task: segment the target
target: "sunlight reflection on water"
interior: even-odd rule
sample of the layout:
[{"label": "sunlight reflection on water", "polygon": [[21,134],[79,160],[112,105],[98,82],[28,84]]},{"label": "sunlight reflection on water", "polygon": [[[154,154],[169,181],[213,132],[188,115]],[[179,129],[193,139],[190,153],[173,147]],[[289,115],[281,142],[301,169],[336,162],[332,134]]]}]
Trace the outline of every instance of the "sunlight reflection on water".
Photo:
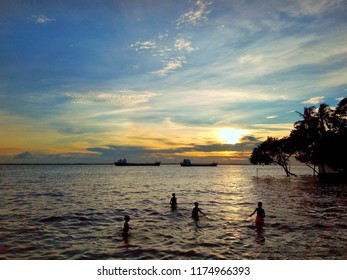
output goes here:
[{"label": "sunlight reflection on water", "polygon": [[[292,167],[302,175],[288,180],[280,169],[261,169],[256,178],[256,166],[219,166],[215,168],[184,168],[166,165],[158,167],[71,166],[0,166],[1,197],[0,228],[4,235],[0,242],[0,259],[226,259],[346,259],[347,227],[346,184],[333,184],[323,183],[311,176],[310,171],[301,167]],[[260,230],[255,227],[254,218],[249,217],[258,201],[262,201],[267,215],[264,228]],[[132,231],[126,243],[121,236],[124,214],[130,214]],[[200,207],[205,214],[197,223],[190,217],[195,201],[200,202]],[[172,192],[177,193],[178,209],[172,212],[169,202]]]}]

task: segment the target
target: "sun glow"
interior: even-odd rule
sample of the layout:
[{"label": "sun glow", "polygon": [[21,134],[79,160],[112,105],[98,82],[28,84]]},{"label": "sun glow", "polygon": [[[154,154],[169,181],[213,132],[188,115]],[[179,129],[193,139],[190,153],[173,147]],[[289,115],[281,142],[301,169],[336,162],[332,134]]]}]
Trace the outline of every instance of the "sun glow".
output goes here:
[{"label": "sun glow", "polygon": [[236,129],[230,128],[226,128],[222,129],[218,132],[219,138],[222,143],[229,144],[237,144],[242,136],[243,135],[247,134],[247,131],[243,130]]}]

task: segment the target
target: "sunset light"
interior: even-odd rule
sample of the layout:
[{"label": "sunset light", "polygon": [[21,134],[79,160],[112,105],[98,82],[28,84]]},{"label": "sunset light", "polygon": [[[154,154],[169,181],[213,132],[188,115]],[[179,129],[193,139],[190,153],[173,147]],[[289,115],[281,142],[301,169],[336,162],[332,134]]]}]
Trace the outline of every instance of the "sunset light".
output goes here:
[{"label": "sunset light", "polygon": [[35,1],[31,2],[12,0],[1,3],[0,18],[3,26],[0,33],[1,86],[0,91],[0,162],[5,163],[111,163],[118,158],[125,157],[135,160],[156,158],[169,163],[180,162],[184,156],[196,157],[203,162],[203,156],[215,161],[235,162],[235,157],[224,157],[231,151],[238,155],[236,160],[247,164],[252,150],[269,136],[282,137],[290,132],[304,106],[314,106],[323,102],[334,106],[346,93],[346,51],[347,41],[346,2],[338,0],[324,1],[254,1],[208,0],[178,1],[172,0],[154,1]]},{"label": "sunset light", "polygon": [[219,138],[222,143],[230,144],[234,144],[238,143],[242,136],[246,134],[247,132],[248,131],[230,128],[226,128],[219,131]]}]

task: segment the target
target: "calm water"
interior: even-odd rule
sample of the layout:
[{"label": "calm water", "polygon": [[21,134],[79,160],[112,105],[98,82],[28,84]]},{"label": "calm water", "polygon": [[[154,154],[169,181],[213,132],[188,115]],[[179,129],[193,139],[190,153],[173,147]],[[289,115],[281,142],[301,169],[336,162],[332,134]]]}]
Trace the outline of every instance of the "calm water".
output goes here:
[{"label": "calm water", "polygon": [[[255,166],[219,166],[215,168],[184,168],[177,166],[142,167],[117,167],[111,166],[0,166],[0,259],[347,259],[347,184],[323,183],[313,177],[308,169],[291,168],[302,176],[288,180],[281,169],[260,169],[257,179]],[[249,217],[255,208],[258,201],[262,201],[267,215],[264,228],[260,232],[254,225],[255,216]],[[132,229],[128,241],[122,238],[123,217],[126,213],[131,216],[130,225]],[[196,222],[190,217],[195,201],[200,202],[200,207],[206,215]],[[178,201],[178,210],[171,211],[169,201],[174,191]]]}]

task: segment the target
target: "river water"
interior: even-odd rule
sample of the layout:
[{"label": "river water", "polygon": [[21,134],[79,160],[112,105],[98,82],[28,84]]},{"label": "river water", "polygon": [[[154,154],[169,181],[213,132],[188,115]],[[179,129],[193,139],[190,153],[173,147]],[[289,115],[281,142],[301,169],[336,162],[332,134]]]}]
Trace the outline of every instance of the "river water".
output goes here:
[{"label": "river water", "polygon": [[[257,170],[256,166],[185,167],[165,165],[158,167],[117,167],[110,165],[81,166],[75,165],[37,165],[31,166],[0,166],[0,259],[212,259],[347,259],[347,184],[322,182],[311,175],[311,171],[302,167],[292,167],[292,172],[300,174],[297,178],[287,178],[280,168],[264,167]],[[266,212],[265,225],[260,229],[255,226],[255,216],[249,217],[256,207],[258,201],[262,201]],[[197,222],[190,217],[196,200],[205,214]],[[130,235],[126,240],[121,234],[125,215],[130,215]],[[178,208],[172,212],[169,204],[172,193],[176,193]]]}]

